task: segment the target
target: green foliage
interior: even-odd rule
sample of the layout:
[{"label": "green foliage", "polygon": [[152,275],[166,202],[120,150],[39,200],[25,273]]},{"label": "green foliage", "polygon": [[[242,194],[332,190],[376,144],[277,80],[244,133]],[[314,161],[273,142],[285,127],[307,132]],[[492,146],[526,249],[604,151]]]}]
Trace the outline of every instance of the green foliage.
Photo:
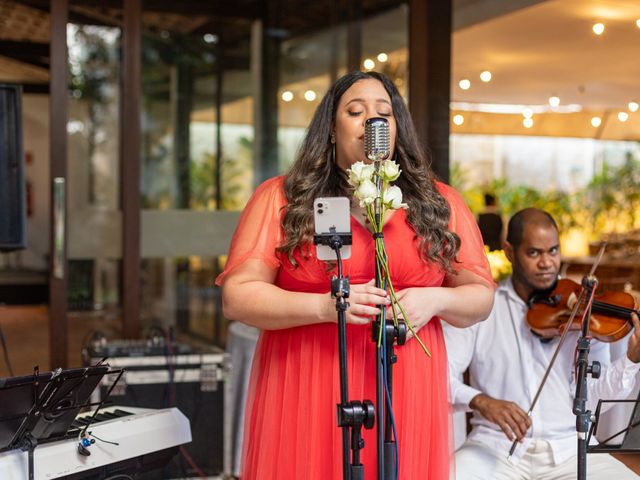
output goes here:
[{"label": "green foliage", "polygon": [[637,227],[640,204],[640,160],[634,158],[631,153],[627,153],[625,161],[620,167],[613,167],[604,163],[601,172],[596,174],[581,195],[581,204],[590,206],[589,211],[595,230],[603,232],[618,231],[622,229],[629,230]]},{"label": "green foliage", "polygon": [[463,169],[461,165],[457,163],[452,163],[450,170],[450,177],[449,182],[462,196],[472,212],[477,215],[479,213],[484,209],[484,192],[480,185],[473,185],[469,183],[467,172]]},{"label": "green foliage", "polygon": [[561,231],[565,231],[577,225],[577,222],[575,214],[577,206],[573,200],[573,197],[559,190],[549,190],[543,192],[534,188],[522,185],[512,186],[507,185],[506,181],[502,180],[500,188],[496,190],[496,196],[502,213],[508,218],[520,210],[529,207],[535,207],[546,211],[554,217]]},{"label": "green foliage", "polygon": [[[224,159],[220,169],[221,180],[220,185],[221,190],[220,194],[221,204],[218,208],[224,210],[241,210],[248,200],[253,190],[253,184],[252,173],[253,169],[252,154],[253,148],[252,141],[244,136],[238,140],[240,147],[238,153],[234,157]],[[217,157],[211,153],[206,153],[200,159],[192,162],[190,175],[191,185],[191,191],[190,204],[192,209],[200,209],[215,208],[216,197],[215,190],[217,182]]]},{"label": "green foliage", "polygon": [[459,165],[453,164],[451,171],[451,184],[460,191],[472,211],[476,214],[483,209],[482,193],[491,193],[497,198],[500,211],[506,219],[523,208],[536,207],[547,211],[555,218],[561,231],[581,226],[590,233],[598,236],[604,233],[638,228],[640,220],[640,161],[628,153],[625,161],[620,167],[613,167],[605,163],[600,172],[596,174],[585,188],[573,194],[557,190],[542,191],[525,185],[509,185],[505,179],[497,179],[486,186],[470,185],[466,173]]}]

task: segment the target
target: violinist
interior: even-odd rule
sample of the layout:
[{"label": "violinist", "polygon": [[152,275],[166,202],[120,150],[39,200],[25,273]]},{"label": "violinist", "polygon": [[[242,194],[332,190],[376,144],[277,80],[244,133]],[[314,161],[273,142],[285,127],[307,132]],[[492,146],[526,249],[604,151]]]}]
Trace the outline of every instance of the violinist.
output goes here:
[{"label": "violinist", "polygon": [[[456,455],[456,480],[479,479],[575,479],[577,474],[575,417],[572,412],[575,387],[573,360],[579,331],[570,331],[549,374],[548,378],[530,418],[526,414],[557,345],[558,338],[542,338],[532,332],[526,320],[528,301],[532,294],[554,288],[560,267],[560,245],[557,225],[548,213],[533,207],[517,212],[510,220],[504,250],[513,268],[512,276],[502,282],[496,290],[493,309],[486,320],[463,330],[445,325],[445,337],[449,359],[451,392],[454,410],[472,411],[472,430]],[[589,361],[601,361],[603,371],[599,379],[588,378],[588,408],[594,412],[599,399],[623,399],[628,397],[634,387],[636,374],[640,368],[640,321],[632,314],[634,332],[629,336],[627,354],[611,363],[608,344],[592,340]],[[606,454],[588,455],[587,479],[631,479],[640,478],[615,458]],[[468,367],[470,375],[470,385],[463,384],[459,378]],[[507,460],[511,445],[514,439],[521,441],[511,458]]]}]

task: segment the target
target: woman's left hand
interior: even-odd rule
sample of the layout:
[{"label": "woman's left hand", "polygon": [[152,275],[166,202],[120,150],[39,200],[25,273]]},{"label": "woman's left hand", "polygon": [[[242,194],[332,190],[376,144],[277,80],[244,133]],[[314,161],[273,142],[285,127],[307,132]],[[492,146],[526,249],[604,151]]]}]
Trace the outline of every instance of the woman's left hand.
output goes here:
[{"label": "woman's left hand", "polygon": [[[440,288],[434,287],[414,287],[396,291],[397,298],[404,308],[408,320],[416,332],[427,324],[433,317],[437,316],[439,312],[438,305],[438,297],[437,293]],[[393,314],[391,306],[387,306],[387,318],[393,318]],[[403,314],[399,309],[399,307],[395,306],[398,318],[402,318]],[[413,337],[411,331],[407,328],[407,340]]]}]

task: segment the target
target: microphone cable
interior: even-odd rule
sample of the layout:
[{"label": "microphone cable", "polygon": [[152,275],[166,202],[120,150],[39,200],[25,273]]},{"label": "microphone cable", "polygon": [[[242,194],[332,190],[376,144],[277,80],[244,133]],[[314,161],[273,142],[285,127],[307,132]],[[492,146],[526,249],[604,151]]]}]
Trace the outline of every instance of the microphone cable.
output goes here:
[{"label": "microphone cable", "polygon": [[399,451],[397,431],[395,420],[387,378],[387,374],[388,368],[386,351],[387,347],[386,336],[386,332],[382,336],[382,343],[385,353],[382,357],[385,394],[385,399],[392,428],[393,434],[395,454],[395,480],[399,480]]}]

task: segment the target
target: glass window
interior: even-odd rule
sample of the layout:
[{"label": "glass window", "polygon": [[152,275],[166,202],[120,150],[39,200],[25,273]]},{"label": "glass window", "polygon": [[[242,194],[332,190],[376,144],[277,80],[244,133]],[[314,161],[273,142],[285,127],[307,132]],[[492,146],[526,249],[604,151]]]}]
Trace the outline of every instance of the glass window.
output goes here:
[{"label": "glass window", "polygon": [[221,315],[219,290],[212,284],[219,271],[219,255],[227,252],[217,244],[216,230],[234,228],[225,226],[223,211],[241,211],[253,191],[253,106],[250,64],[251,25],[248,20],[239,20],[232,30],[220,29],[218,18],[206,15],[166,14],[143,11],[142,71],[142,152],[141,185],[142,227],[142,303],[141,310],[143,329],[149,332],[156,327],[173,328],[180,334],[209,343],[224,343],[224,320]]}]

